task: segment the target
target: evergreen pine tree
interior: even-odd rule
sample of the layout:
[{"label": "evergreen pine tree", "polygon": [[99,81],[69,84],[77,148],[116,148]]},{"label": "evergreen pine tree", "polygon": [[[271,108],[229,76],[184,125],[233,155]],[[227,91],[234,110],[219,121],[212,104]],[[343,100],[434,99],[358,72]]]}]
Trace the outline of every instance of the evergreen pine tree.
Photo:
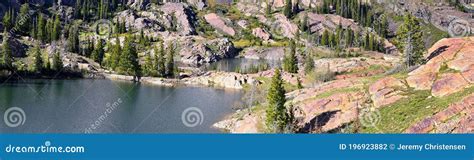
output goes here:
[{"label": "evergreen pine tree", "polygon": [[138,60],[138,56],[136,51],[135,44],[133,44],[133,40],[129,37],[127,36],[125,40],[124,45],[123,52],[121,53],[119,63],[118,70],[120,74],[131,75],[133,75],[135,80],[139,77],[141,76],[140,66]]},{"label": "evergreen pine tree", "polygon": [[297,78],[297,88],[299,89],[303,89],[304,88],[302,84],[301,80],[298,76]]},{"label": "evergreen pine tree", "polygon": [[13,9],[9,9],[6,13],[5,11],[5,14],[4,14],[2,22],[3,22],[4,30],[7,30],[8,31],[12,29],[13,27],[13,23],[12,19],[13,19],[12,17],[14,16],[12,10]]},{"label": "evergreen pine tree", "polygon": [[73,26],[71,27],[70,27],[68,39],[68,51],[76,53],[78,53],[79,49],[79,35],[77,26]]},{"label": "evergreen pine tree", "polygon": [[40,46],[39,44],[35,44],[35,46],[33,50],[33,55],[34,61],[32,69],[34,72],[41,73],[43,70],[44,65],[42,56]]},{"label": "evergreen pine tree", "polygon": [[348,28],[347,30],[346,28],[345,37],[345,43],[346,47],[352,47],[354,37],[352,29]]},{"label": "evergreen pine tree", "polygon": [[267,130],[270,132],[283,132],[285,128],[288,123],[288,117],[287,113],[286,108],[284,105],[286,102],[285,91],[283,85],[283,81],[281,77],[280,69],[276,69],[273,77],[271,83],[267,96],[268,105],[266,109],[266,121]]},{"label": "evergreen pine tree", "polygon": [[329,42],[329,46],[332,48],[336,48],[337,44],[336,39],[336,35],[332,33],[330,34],[329,35],[329,39],[328,40]]},{"label": "evergreen pine tree", "polygon": [[29,3],[26,3],[21,6],[19,16],[18,14],[17,22],[14,28],[19,30],[16,30],[23,34],[28,33],[30,30],[30,17],[29,12],[30,8],[29,7]]},{"label": "evergreen pine tree", "polygon": [[157,53],[159,54],[154,53],[157,55],[157,67],[159,76],[163,77],[164,76],[166,75],[166,69],[164,57],[164,52],[165,52],[164,48],[164,44],[162,43],[161,43],[159,52]]},{"label": "evergreen pine tree", "polygon": [[302,31],[307,31],[308,29],[308,16],[306,13],[303,19],[300,24],[300,27]]},{"label": "evergreen pine tree", "polygon": [[336,42],[342,42],[343,36],[343,32],[344,30],[341,23],[339,23],[338,27],[336,29],[336,36],[335,34],[336,38]]},{"label": "evergreen pine tree", "polygon": [[384,38],[387,38],[388,36],[388,32],[389,32],[388,30],[389,24],[386,16],[384,15],[381,16],[380,28],[379,35]]},{"label": "evergreen pine tree", "polygon": [[402,25],[400,25],[397,31],[396,43],[400,51],[404,51],[405,57],[405,62],[407,66],[412,66],[423,62],[423,54],[425,50],[423,40],[423,33],[421,29],[421,25],[419,20],[415,17],[410,14],[405,14],[404,21]]},{"label": "evergreen pine tree", "polygon": [[48,55],[46,55],[44,60],[45,60],[44,70],[49,72],[52,68],[51,65],[50,59]]},{"label": "evergreen pine tree", "polygon": [[286,0],[285,5],[284,11],[284,15],[288,18],[291,18],[293,15],[293,10],[292,1],[290,0]]},{"label": "evergreen pine tree", "polygon": [[37,35],[36,31],[37,27],[36,29],[36,24],[34,23],[37,23],[33,20],[32,19],[32,24],[31,29],[29,33],[29,36],[34,39],[36,39],[36,33]]},{"label": "evergreen pine tree", "polygon": [[313,56],[307,55],[305,59],[304,68],[304,70],[305,74],[309,74],[312,70],[313,72],[314,66],[315,68],[314,64],[314,61],[312,57]]},{"label": "evergreen pine tree", "polygon": [[145,56],[145,62],[143,66],[141,67],[143,67],[142,72],[143,70],[143,75],[146,76],[154,76],[154,71],[157,70],[153,68],[154,64],[153,66],[153,61],[151,57],[151,54],[149,53],[148,52]]},{"label": "evergreen pine tree", "polygon": [[56,72],[60,72],[61,71],[63,67],[63,63],[59,52],[57,52],[53,55],[53,59],[52,70]]},{"label": "evergreen pine tree", "polygon": [[114,46],[113,44],[113,48],[111,53],[109,66],[112,70],[116,70],[117,66],[119,65],[120,57],[122,51],[121,51],[122,49],[120,45],[120,41],[119,38],[116,38],[116,42]]},{"label": "evergreen pine tree", "polygon": [[46,38],[45,27],[45,19],[44,21],[43,16],[44,15],[40,14],[37,19],[38,23],[37,21],[37,39],[42,42],[45,42]]},{"label": "evergreen pine tree", "polygon": [[59,40],[61,33],[61,27],[59,15],[56,15],[55,18],[53,25],[52,40],[55,41]]},{"label": "evergreen pine tree", "polygon": [[321,45],[325,46],[329,46],[329,32],[326,30],[324,30],[321,40]]},{"label": "evergreen pine tree", "polygon": [[87,42],[87,52],[85,52],[84,56],[88,57],[92,57],[90,56],[92,55],[94,50],[95,50],[94,43],[92,40],[93,39],[88,39]]},{"label": "evergreen pine tree", "polygon": [[74,12],[73,14],[76,19],[79,19],[81,16],[82,4],[82,0],[76,0]]},{"label": "evergreen pine tree", "polygon": [[284,57],[283,64],[283,68],[286,72],[293,73],[297,73],[298,71],[298,63],[296,55],[296,46],[294,41],[291,41],[290,44],[290,50],[289,54]]},{"label": "evergreen pine tree", "polygon": [[369,32],[366,32],[366,36],[364,38],[364,47],[366,50],[370,50],[369,47],[370,49],[369,45],[370,41],[369,43],[370,39],[370,35]]},{"label": "evergreen pine tree", "polygon": [[265,9],[266,13],[266,16],[269,17],[271,16],[272,10],[272,5],[270,4],[270,0],[266,0],[266,11]]},{"label": "evergreen pine tree", "polygon": [[6,30],[5,29],[4,34],[3,32],[4,38],[2,44],[2,55],[1,59],[2,64],[2,68],[10,70],[13,70],[13,55],[10,42],[9,39],[9,32],[8,34]]},{"label": "evergreen pine tree", "polygon": [[354,35],[354,39],[353,44],[355,47],[361,47],[360,37],[359,33],[354,33],[353,31]]},{"label": "evergreen pine tree", "polygon": [[146,41],[144,33],[144,32],[143,28],[140,32],[139,40],[139,44],[143,46],[146,46]]},{"label": "evergreen pine tree", "polygon": [[96,44],[96,47],[94,47],[94,50],[91,56],[91,57],[93,60],[101,65],[104,57],[105,52],[104,49],[104,42],[100,39],[99,39]]},{"label": "evergreen pine tree", "polygon": [[174,56],[175,52],[174,48],[175,46],[171,43],[169,43],[168,48],[168,55],[166,57],[166,61],[165,65],[166,69],[166,76],[173,77],[174,75],[175,66],[174,65]]},{"label": "evergreen pine tree", "polygon": [[45,32],[46,30],[45,35],[46,37],[45,38],[46,42],[50,42],[52,41],[52,37],[53,23],[51,19],[48,19],[46,22]]},{"label": "evergreen pine tree", "polygon": [[369,43],[368,46],[369,50],[370,50],[374,51],[376,47],[375,44],[375,35],[370,35],[369,39]]},{"label": "evergreen pine tree", "polygon": [[158,71],[158,66],[160,62],[158,61],[160,60],[158,56],[159,52],[157,47],[155,47],[154,50],[153,64],[152,68],[154,72],[155,75],[153,76],[160,76],[159,69]]}]

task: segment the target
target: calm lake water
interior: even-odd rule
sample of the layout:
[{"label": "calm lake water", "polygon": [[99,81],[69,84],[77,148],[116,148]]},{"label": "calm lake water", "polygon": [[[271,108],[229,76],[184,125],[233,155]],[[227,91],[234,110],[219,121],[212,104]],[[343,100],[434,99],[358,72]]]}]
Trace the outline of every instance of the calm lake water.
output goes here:
[{"label": "calm lake water", "polygon": [[280,66],[281,66],[281,61],[277,60],[254,59],[241,58],[234,58],[230,59],[223,59],[219,61],[210,64],[206,66],[203,66],[211,70],[225,71],[228,72],[236,72],[240,70],[244,72],[246,72],[253,67],[257,67],[260,65],[266,65],[270,68],[274,68]]},{"label": "calm lake water", "polygon": [[[220,132],[219,130],[212,128],[212,124],[222,119],[228,114],[232,113],[232,105],[241,99],[241,92],[233,90],[224,90],[200,87],[164,87],[105,80],[33,80],[3,83],[0,87],[0,111],[2,118],[0,125],[0,133],[119,133],[209,133]],[[7,108],[17,107],[22,109],[26,118],[23,124],[11,122],[18,127],[8,126],[4,118]],[[183,111],[188,111],[189,118],[183,123]]]}]

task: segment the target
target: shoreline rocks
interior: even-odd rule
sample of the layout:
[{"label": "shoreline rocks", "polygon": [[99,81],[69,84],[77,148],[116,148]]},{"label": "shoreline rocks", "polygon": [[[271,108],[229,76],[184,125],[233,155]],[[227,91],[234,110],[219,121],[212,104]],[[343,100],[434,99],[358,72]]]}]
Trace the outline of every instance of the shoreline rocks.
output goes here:
[{"label": "shoreline rocks", "polygon": [[230,72],[209,71],[203,75],[195,77],[187,78],[183,79],[184,84],[191,85],[198,85],[211,86],[227,88],[232,89],[243,89],[244,85],[249,84],[255,83],[258,81],[257,80],[248,75]]}]

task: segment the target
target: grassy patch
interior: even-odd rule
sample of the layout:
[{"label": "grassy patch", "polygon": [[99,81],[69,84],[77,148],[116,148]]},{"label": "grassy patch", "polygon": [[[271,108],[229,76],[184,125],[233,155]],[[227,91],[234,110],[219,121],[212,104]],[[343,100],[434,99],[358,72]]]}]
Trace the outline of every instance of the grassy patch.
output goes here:
[{"label": "grassy patch", "polygon": [[[260,89],[268,89],[270,86],[271,82],[271,78],[267,77],[259,77],[255,79],[259,80],[263,83],[257,88]],[[283,86],[285,89],[286,93],[293,91],[297,89],[297,86],[295,85],[289,84],[291,83],[284,82]]]},{"label": "grassy patch", "polygon": [[379,70],[387,71],[388,67],[381,65],[372,65],[368,67],[368,68],[360,70],[354,71],[343,73],[344,74],[361,74],[368,73]]},{"label": "grassy patch", "polygon": [[449,68],[447,64],[445,63],[443,63],[440,68],[439,74],[437,75],[442,75],[444,73],[458,73],[459,71]]},{"label": "grassy patch", "polygon": [[405,131],[409,126],[448,107],[450,104],[458,102],[468,95],[474,92],[474,86],[470,87],[463,90],[464,91],[459,92],[443,97],[438,98],[436,97],[427,98],[431,96],[430,91],[410,91],[406,94],[407,98],[402,99],[395,103],[389,106],[380,109],[381,119],[379,123],[377,123],[376,127],[367,128],[363,127],[359,130],[363,133],[374,133],[378,132],[389,133],[401,133]]},{"label": "grassy patch", "polygon": [[252,46],[254,43],[253,41],[246,39],[239,39],[241,40],[233,41],[234,46],[237,48],[244,48]]},{"label": "grassy patch", "polygon": [[303,102],[313,101],[311,100],[326,98],[336,94],[347,93],[354,92],[362,90],[361,88],[356,87],[353,87],[349,88],[340,88],[331,90],[327,92],[324,92],[320,94],[316,95],[315,96],[304,100]]}]

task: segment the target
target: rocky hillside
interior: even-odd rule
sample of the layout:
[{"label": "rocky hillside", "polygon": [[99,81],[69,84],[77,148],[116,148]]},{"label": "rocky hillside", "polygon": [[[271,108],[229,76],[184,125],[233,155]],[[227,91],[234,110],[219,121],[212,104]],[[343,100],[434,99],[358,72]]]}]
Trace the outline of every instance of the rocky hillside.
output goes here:
[{"label": "rocky hillside", "polygon": [[[305,133],[336,132],[361,133],[398,133],[402,132],[411,133],[472,133],[474,129],[474,61],[474,37],[468,38],[458,38],[442,39],[429,49],[428,59],[427,63],[408,73],[399,73],[391,75],[380,74],[372,76],[335,80],[312,87],[293,91],[286,95],[289,100],[286,106],[293,106],[297,121],[297,131]],[[252,114],[240,113],[235,118],[218,123],[216,126],[225,128],[235,133],[245,133],[264,132],[262,121],[265,116],[265,112],[253,112]]]},{"label": "rocky hillside", "polygon": [[[245,94],[241,104],[235,104],[236,113],[215,126],[236,133],[265,132],[268,93],[277,70],[281,70],[280,96],[286,98],[286,104],[279,103],[291,116],[291,123],[287,127],[290,132],[307,133],[325,133],[340,132],[359,133],[442,132],[447,133],[472,132],[472,117],[473,71],[474,38],[446,38],[448,37],[470,37],[473,24],[469,6],[438,1],[411,1],[325,0],[311,1],[307,0],[241,1],[236,2],[196,0],[169,2],[138,0],[97,1],[89,0],[38,0],[34,1],[1,1],[0,8],[3,29],[1,53],[0,78],[18,75],[30,75],[34,78],[55,78],[64,71],[87,75],[91,78],[105,78],[116,80],[138,81],[159,85],[195,85],[243,90]],[[228,69],[222,69],[212,65],[223,65]]]}]

